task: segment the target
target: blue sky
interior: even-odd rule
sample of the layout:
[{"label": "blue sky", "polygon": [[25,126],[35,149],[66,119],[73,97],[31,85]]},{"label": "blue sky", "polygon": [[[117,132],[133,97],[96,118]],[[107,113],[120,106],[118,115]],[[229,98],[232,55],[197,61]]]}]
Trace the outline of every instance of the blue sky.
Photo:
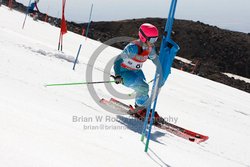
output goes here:
[{"label": "blue sky", "polygon": [[[134,18],[155,17],[167,17],[170,3],[170,0],[67,0],[65,15],[67,20],[71,21],[80,22],[88,22],[88,19],[91,5],[93,2],[94,6],[92,20],[97,21],[106,21],[128,19]],[[200,21],[211,25],[215,25],[222,28],[238,31],[250,33],[250,0],[183,0],[179,0],[177,5],[176,16],[177,19],[184,19],[189,20]],[[40,0],[38,5],[41,11],[49,14],[56,17],[61,17],[61,6],[62,0]],[[16,0],[26,5],[27,5],[30,0]]]}]

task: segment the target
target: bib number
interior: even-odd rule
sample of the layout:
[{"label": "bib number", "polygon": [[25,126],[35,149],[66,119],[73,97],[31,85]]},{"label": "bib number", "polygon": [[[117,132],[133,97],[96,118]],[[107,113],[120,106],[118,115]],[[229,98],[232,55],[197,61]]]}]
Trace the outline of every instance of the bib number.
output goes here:
[{"label": "bib number", "polygon": [[138,69],[137,70],[142,68],[143,63],[140,63],[135,61],[131,59],[125,59],[123,63],[130,68],[134,69]]}]

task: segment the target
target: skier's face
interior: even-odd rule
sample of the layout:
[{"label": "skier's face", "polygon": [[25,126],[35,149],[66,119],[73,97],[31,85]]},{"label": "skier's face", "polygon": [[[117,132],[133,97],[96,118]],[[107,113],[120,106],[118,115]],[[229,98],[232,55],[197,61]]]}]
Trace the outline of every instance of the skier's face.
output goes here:
[{"label": "skier's face", "polygon": [[147,41],[146,40],[146,44],[149,46],[153,46],[153,44],[151,42]]}]

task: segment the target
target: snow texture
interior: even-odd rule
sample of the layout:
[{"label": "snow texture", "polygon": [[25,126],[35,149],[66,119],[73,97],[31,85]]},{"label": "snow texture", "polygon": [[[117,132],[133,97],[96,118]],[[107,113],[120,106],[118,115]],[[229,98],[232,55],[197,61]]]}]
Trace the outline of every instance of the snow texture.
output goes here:
[{"label": "snow texture", "polygon": [[[120,116],[104,111],[92,98],[86,85],[57,87],[44,87],[44,84],[86,81],[86,69],[89,65],[93,68],[93,81],[103,80],[103,75],[110,75],[103,67],[122,51],[111,47],[106,48],[100,55],[94,65],[88,63],[92,54],[101,43],[90,39],[85,42],[84,37],[70,32],[64,35],[64,53],[56,51],[60,29],[43,22],[34,21],[28,16],[25,27],[22,31],[22,23],[25,15],[2,6],[0,10],[0,140],[0,167],[32,167],[36,166],[59,167],[105,166],[109,167],[126,166],[165,166],[170,167],[197,166],[210,167],[214,166],[237,167],[250,167],[250,149],[249,145],[250,137],[250,94],[188,73],[173,69],[171,75],[160,93],[157,109],[159,114],[178,125],[209,136],[209,140],[204,143],[198,144],[192,143],[155,128],[152,131],[152,139],[149,152],[144,152],[144,143],[140,142],[140,136],[142,123],[127,116]],[[153,78],[154,66],[150,61],[143,66],[148,82]],[[102,83],[95,86],[99,97],[112,97]],[[74,58],[81,42],[83,45],[76,71],[72,70]],[[121,92],[132,93],[132,90],[125,88],[121,85],[112,85],[115,89]],[[122,102],[133,104],[135,102],[131,99]]]}]

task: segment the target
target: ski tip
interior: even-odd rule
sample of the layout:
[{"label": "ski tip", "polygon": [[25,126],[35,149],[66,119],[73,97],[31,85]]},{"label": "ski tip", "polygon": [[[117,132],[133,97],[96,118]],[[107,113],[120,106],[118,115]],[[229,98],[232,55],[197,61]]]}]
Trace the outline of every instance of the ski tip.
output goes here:
[{"label": "ski tip", "polygon": [[102,99],[101,98],[99,102],[102,104],[108,104],[109,102],[109,101],[103,98]]},{"label": "ski tip", "polygon": [[119,101],[113,98],[110,98],[110,101],[117,102]]},{"label": "ski tip", "polygon": [[191,137],[189,137],[189,141],[194,142],[195,142],[195,138]]},{"label": "ski tip", "polygon": [[208,141],[208,137],[206,136],[205,136],[201,138],[194,137],[190,137],[187,139],[191,142],[197,143],[198,144],[206,141],[207,139]]}]

